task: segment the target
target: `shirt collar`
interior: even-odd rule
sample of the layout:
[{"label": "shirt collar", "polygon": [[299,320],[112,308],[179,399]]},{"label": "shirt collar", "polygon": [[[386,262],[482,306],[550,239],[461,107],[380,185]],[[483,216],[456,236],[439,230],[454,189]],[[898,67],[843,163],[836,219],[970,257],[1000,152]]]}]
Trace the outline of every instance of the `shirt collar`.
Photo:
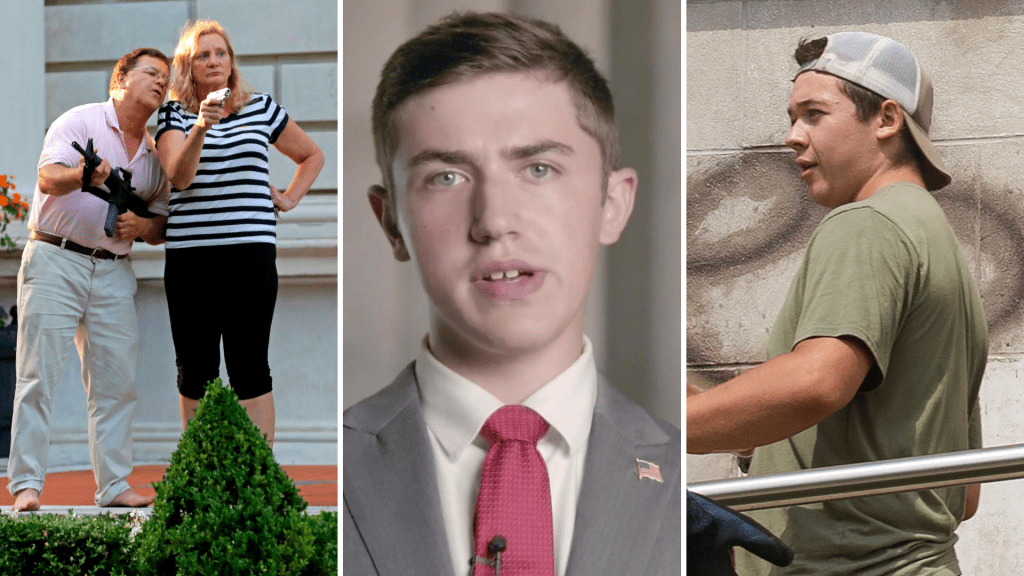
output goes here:
[{"label": "shirt collar", "polygon": [[111,95],[106,102],[103,103],[103,108],[104,116],[108,126],[120,132],[119,122],[116,113],[113,96]]},{"label": "shirt collar", "polygon": [[[425,337],[417,357],[415,367],[426,423],[438,440],[450,460],[456,460],[464,449],[476,439],[483,425],[492,413],[503,405],[501,401],[479,386],[451,370],[436,359],[430,351]],[[584,335],[583,349],[580,356],[564,371],[524,400],[522,404],[534,410],[549,423],[550,429],[542,441],[551,440],[559,448],[571,454],[584,448],[588,439],[596,400],[597,372],[590,340]]]},{"label": "shirt collar", "polygon": [[[114,100],[112,94],[103,105],[103,111],[105,120],[108,126],[116,131],[120,134],[122,134],[114,105]],[[155,151],[155,142],[147,129],[145,132],[145,144],[147,153],[151,153]],[[129,157],[129,161],[133,160]]]}]

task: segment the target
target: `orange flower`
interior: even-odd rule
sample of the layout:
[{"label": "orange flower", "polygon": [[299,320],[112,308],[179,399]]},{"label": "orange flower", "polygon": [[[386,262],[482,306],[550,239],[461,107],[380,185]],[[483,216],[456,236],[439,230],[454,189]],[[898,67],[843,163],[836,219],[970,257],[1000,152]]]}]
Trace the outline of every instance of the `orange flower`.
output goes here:
[{"label": "orange flower", "polygon": [[6,196],[0,195],[0,207],[6,207],[8,204],[8,199]]},{"label": "orange flower", "polygon": [[15,203],[19,203],[21,199],[21,197],[19,193],[14,193],[12,197],[12,198]]},{"label": "orange flower", "polygon": [[0,188],[7,188],[8,186],[7,175],[1,174],[0,175]]}]

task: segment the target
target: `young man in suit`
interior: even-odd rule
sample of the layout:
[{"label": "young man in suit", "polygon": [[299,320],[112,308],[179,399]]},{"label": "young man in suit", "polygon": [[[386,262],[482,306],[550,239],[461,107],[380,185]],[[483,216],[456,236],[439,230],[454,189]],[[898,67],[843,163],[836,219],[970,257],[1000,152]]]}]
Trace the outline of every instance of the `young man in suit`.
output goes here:
[{"label": "young man in suit", "polygon": [[456,14],[444,19],[397,49],[384,68],[373,105],[373,126],[383,185],[369,188],[369,202],[399,261],[413,261],[430,301],[430,330],[415,361],[387,388],[344,412],[344,571],[356,574],[554,574],[563,575],[680,574],[680,432],[622,397],[598,374],[584,327],[584,303],[600,246],[616,242],[632,211],[638,175],[620,166],[612,99],[606,83],[584,52],[551,24],[511,14]]}]

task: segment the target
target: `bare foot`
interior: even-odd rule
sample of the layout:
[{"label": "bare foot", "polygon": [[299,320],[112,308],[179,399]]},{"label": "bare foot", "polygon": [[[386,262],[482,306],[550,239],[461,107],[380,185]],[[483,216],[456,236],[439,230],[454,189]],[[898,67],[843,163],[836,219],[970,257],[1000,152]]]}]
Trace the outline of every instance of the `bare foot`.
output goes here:
[{"label": "bare foot", "polygon": [[16,513],[22,511],[35,511],[40,509],[39,491],[31,488],[25,488],[16,493],[16,499],[11,511]]},{"label": "bare foot", "polygon": [[129,488],[122,492],[117,496],[106,506],[111,507],[143,507],[150,506],[155,501],[155,495],[151,496],[143,496],[135,492],[133,489]]}]

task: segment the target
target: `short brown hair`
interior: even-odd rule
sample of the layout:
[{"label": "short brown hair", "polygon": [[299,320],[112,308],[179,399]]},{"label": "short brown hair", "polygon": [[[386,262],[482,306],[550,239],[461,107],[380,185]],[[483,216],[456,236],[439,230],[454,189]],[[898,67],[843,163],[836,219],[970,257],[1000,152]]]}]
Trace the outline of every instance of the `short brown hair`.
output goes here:
[{"label": "short brown hair", "polygon": [[[886,99],[878,93],[838,76],[840,90],[854,103],[857,116],[861,123],[865,123],[880,112],[882,104]],[[901,147],[893,161],[895,165],[910,165],[917,166],[922,173],[921,153],[910,132],[908,126],[905,122],[899,134]],[[823,37],[812,40],[802,39],[794,53],[794,58],[800,66],[817,59],[823,54],[828,42],[828,37]]]},{"label": "short brown hair", "polygon": [[156,58],[162,61],[170,69],[170,61],[166,55],[156,48],[140,47],[121,57],[114,66],[111,78],[109,84],[109,91],[111,93],[120,88],[119,80],[129,71],[134,68],[138,60],[144,56],[148,56]]},{"label": "short brown hair", "polygon": [[183,109],[194,114],[199,112],[200,103],[192,77],[192,58],[197,50],[199,37],[208,34],[218,34],[224,39],[231,61],[231,70],[227,85],[232,92],[223,105],[229,114],[241,108],[252,96],[253,91],[243,79],[239,70],[232,45],[226,31],[216,20],[198,20],[185,25],[181,32],[178,44],[174,52],[169,95],[170,100],[177,100]]},{"label": "short brown hair", "polygon": [[372,121],[377,160],[390,196],[394,186],[391,164],[398,143],[393,122],[395,110],[408,98],[425,90],[482,74],[501,72],[541,72],[549,75],[553,81],[567,81],[571,92],[579,126],[598,141],[602,157],[602,171],[604,176],[619,167],[619,143],[612,96],[606,81],[588,55],[555,25],[525,16],[508,13],[456,13],[442,19],[396,49],[384,66],[373,102]]}]

